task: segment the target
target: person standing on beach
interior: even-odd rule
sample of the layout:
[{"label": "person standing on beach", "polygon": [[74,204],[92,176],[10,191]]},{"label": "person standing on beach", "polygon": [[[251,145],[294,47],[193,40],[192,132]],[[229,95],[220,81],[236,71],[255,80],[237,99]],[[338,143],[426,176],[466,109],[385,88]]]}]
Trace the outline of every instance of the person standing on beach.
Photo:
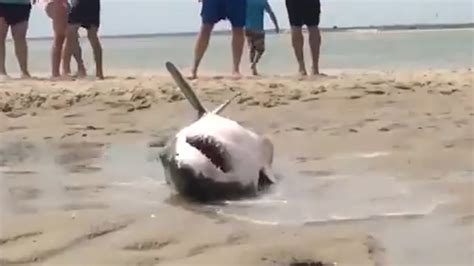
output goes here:
[{"label": "person standing on beach", "polygon": [[100,0],[72,0],[72,5],[69,14],[65,49],[63,67],[64,72],[68,71],[67,67],[70,63],[73,51],[80,51],[79,44],[79,37],[78,32],[80,27],[87,29],[87,35],[93,51],[94,58],[96,65],[96,77],[99,79],[104,79],[103,68],[103,52],[101,43],[98,34],[100,23]]},{"label": "person standing on beach", "polygon": [[260,60],[265,50],[265,42],[264,19],[264,12],[266,11],[269,15],[272,21],[275,26],[276,32],[279,33],[279,27],[277,19],[270,5],[267,0],[247,0],[246,30],[245,32],[249,49],[249,53],[252,73],[254,75],[258,75],[257,66],[258,61]]},{"label": "person standing on beach", "polygon": [[30,74],[28,70],[28,49],[26,37],[32,5],[36,3],[36,0],[0,0],[0,79],[4,79],[8,78],[5,64],[6,58],[6,53],[5,49],[7,36],[9,28],[11,29],[15,49],[15,53],[20,67],[22,78],[31,78]]},{"label": "person standing on beach", "polygon": [[233,75],[236,77],[240,77],[240,64],[245,40],[244,31],[246,16],[246,0],[199,0],[202,4],[201,14],[202,20],[202,24],[195,46],[195,55],[191,78],[193,79],[197,78],[198,69],[201,61],[207,49],[214,25],[221,20],[226,19],[230,21],[232,28],[232,44],[233,66]]},{"label": "person standing on beach", "polygon": [[286,0],[286,6],[291,28],[291,38],[294,51],[299,67],[299,74],[303,76],[307,76],[304,57],[304,38],[301,26],[306,25],[309,33],[309,44],[311,51],[313,65],[312,70],[312,75],[320,75],[319,66],[319,61],[321,41],[321,36],[319,28],[320,17],[321,9],[320,0]]},{"label": "person standing on beach", "polygon": [[[54,33],[53,46],[52,44],[51,52],[52,78],[58,78],[60,75],[60,67],[64,49],[63,50],[66,37],[68,22],[68,14],[70,7],[68,0],[42,0],[43,5],[46,13],[52,20],[52,26]],[[78,68],[77,76],[82,77],[86,75],[85,67],[81,55],[80,46],[77,45],[73,55],[77,63],[77,70]],[[63,68],[64,75],[70,75],[70,65],[64,65]]]}]

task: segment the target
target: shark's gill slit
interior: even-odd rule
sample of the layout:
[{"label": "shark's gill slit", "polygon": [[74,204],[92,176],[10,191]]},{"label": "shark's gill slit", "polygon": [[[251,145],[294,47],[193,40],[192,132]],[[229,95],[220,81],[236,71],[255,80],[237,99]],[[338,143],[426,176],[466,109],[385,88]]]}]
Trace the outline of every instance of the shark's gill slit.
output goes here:
[{"label": "shark's gill slit", "polygon": [[194,136],[186,138],[186,142],[201,152],[205,156],[218,168],[223,172],[226,173],[230,171],[231,167],[227,164],[226,159],[225,151],[223,146],[211,136]]}]

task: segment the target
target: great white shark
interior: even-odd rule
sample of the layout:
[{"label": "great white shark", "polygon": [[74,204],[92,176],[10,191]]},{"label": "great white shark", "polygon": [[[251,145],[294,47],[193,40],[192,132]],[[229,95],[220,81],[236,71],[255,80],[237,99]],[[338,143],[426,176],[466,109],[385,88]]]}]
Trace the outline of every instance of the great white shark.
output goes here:
[{"label": "great white shark", "polygon": [[164,170],[166,182],[181,195],[186,198],[199,201],[213,201],[256,196],[276,182],[272,167],[274,148],[269,138],[262,136],[232,120],[219,115],[240,93],[236,95],[211,111],[207,110],[200,101],[191,87],[182,76],[179,70],[172,63],[167,62],[166,67],[181,91],[197,113],[197,119],[191,124],[183,128],[174,136],[170,138],[159,156]]}]

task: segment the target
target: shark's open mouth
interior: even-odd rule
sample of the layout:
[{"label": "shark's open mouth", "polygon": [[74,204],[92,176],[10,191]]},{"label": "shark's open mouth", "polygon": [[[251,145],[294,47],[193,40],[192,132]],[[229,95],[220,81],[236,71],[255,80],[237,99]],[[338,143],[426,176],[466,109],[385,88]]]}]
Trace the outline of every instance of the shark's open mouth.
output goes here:
[{"label": "shark's open mouth", "polygon": [[186,137],[186,142],[198,150],[205,156],[220,170],[225,173],[230,172],[231,168],[226,159],[226,151],[222,144],[210,136],[201,136],[203,135],[198,136]]}]

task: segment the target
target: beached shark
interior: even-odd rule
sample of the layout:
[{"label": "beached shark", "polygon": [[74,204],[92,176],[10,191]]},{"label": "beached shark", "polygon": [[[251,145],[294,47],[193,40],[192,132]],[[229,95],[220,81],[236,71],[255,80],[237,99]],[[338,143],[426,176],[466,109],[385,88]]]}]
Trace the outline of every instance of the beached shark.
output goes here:
[{"label": "beached shark", "polygon": [[276,182],[272,169],[273,155],[273,144],[268,138],[259,135],[234,121],[219,115],[239,94],[237,94],[212,111],[208,111],[202,104],[190,86],[182,76],[178,69],[172,63],[167,62],[166,67],[180,89],[197,113],[197,120],[190,125],[180,130],[175,136],[170,139],[160,154],[160,159],[164,169],[166,182],[185,198],[200,201],[214,201],[234,199],[252,196],[256,196],[261,192]]}]

